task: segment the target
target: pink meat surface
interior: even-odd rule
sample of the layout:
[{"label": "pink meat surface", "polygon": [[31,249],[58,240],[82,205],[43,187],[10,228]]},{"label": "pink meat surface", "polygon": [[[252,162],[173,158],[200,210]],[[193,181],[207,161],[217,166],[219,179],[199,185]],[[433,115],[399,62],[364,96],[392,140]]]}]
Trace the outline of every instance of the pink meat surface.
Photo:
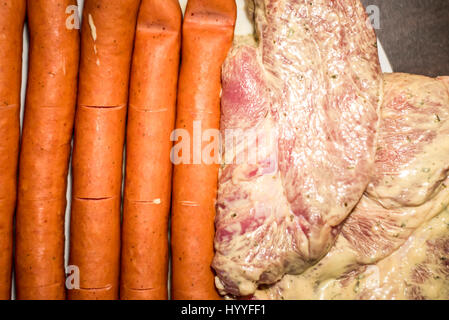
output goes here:
[{"label": "pink meat surface", "polygon": [[287,274],[298,274],[325,255],[334,242],[342,223],[360,199],[369,181],[373,169],[380,99],[381,77],[375,34],[367,22],[366,14],[359,0],[322,0],[310,1],[288,0],[255,0],[253,9],[258,38],[256,47],[241,41],[234,46],[223,68],[222,120],[223,148],[223,165],[220,172],[217,208],[214,268],[217,273],[217,286],[221,293],[239,296],[251,295],[260,285],[272,284]]},{"label": "pink meat surface", "polygon": [[435,299],[449,300],[449,130],[449,90],[447,77],[433,78],[415,75],[397,73],[384,75],[384,91],[376,158],[372,179],[366,193],[343,224],[342,231],[330,252],[315,265],[298,276],[284,276],[282,280],[264,290],[259,290],[254,296],[259,299]]},{"label": "pink meat surface", "polygon": [[345,223],[342,233],[358,253],[358,260],[362,263],[372,263],[384,258],[401,246],[418,227],[445,209],[449,202],[448,194],[449,154],[449,91],[444,82],[444,78],[437,79],[416,75],[398,73],[384,75],[384,95],[375,165],[372,181],[367,188],[367,192]]},{"label": "pink meat surface", "polygon": [[418,75],[396,73],[384,75],[384,94],[379,138],[376,156],[376,162],[373,180],[369,185],[367,192],[370,197],[374,198],[386,208],[396,208],[406,206],[419,206],[433,197],[447,175],[449,168],[447,160],[449,150],[444,138],[449,135],[448,119],[449,115],[449,88],[445,85],[446,77],[436,79]]}]

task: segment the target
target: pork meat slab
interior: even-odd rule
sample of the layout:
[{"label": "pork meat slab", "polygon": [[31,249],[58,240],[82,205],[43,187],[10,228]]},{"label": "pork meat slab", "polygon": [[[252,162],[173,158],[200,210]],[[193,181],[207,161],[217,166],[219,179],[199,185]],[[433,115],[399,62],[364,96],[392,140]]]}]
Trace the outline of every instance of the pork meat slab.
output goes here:
[{"label": "pork meat slab", "polygon": [[373,264],[350,266],[353,257],[350,250],[350,245],[346,242],[344,237],[339,238],[335,246],[319,264],[300,275],[286,275],[281,281],[267,289],[257,291],[252,299],[275,300],[315,300],[319,299],[328,300],[340,299],[359,300],[419,300],[430,299],[449,300],[449,211],[447,207],[443,212],[421,225],[407,240],[399,249],[383,259]]},{"label": "pork meat slab", "polygon": [[254,15],[257,34],[257,41],[245,39],[235,44],[223,68],[222,118],[221,129],[224,140],[218,192],[214,268],[217,274],[216,284],[221,293],[239,296],[252,294],[261,285],[271,284],[281,279],[284,274],[299,274],[322,257],[331,248],[342,222],[360,199],[368,184],[373,167],[380,100],[381,76],[377,53],[376,38],[359,0],[257,0],[249,2],[250,14]]},{"label": "pork meat slab", "polygon": [[358,261],[364,263],[373,263],[389,255],[407,240],[413,231],[423,223],[442,211],[449,201],[448,185],[449,161],[449,91],[444,78],[435,79],[423,76],[398,73],[384,75],[384,99],[381,111],[381,120],[374,172],[366,193],[343,227],[343,235],[358,252]]},{"label": "pork meat slab", "polygon": [[297,299],[307,298],[314,299],[449,299],[449,176],[449,90],[447,77],[435,79],[422,76],[397,73],[384,75],[384,92],[375,165],[372,178],[366,193],[343,225],[341,234],[332,250],[315,266],[297,277],[286,277],[270,289],[257,293],[258,297]]}]

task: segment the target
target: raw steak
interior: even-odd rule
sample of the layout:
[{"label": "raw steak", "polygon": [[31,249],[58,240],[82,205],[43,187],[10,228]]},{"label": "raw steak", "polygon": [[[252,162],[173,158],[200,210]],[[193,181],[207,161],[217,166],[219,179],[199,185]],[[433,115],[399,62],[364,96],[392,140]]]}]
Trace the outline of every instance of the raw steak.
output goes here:
[{"label": "raw steak", "polygon": [[374,264],[364,265],[350,265],[352,257],[349,246],[344,237],[339,238],[336,245],[321,262],[301,275],[287,275],[279,282],[268,289],[257,291],[253,299],[293,300],[300,299],[322,299],[326,300],[339,299],[383,300],[414,299],[434,299],[449,300],[449,211],[447,209],[417,229],[400,248],[387,257]]},{"label": "raw steak", "polygon": [[386,74],[384,78],[384,99],[381,111],[381,120],[374,173],[367,192],[343,225],[342,232],[333,249],[317,265],[297,277],[286,277],[271,289],[259,292],[258,297],[297,299],[305,298],[392,299],[449,299],[449,187],[449,88],[445,84],[449,78],[434,79],[421,76],[402,74]]},{"label": "raw steak", "polygon": [[358,262],[371,263],[387,256],[405,242],[413,231],[425,221],[439,213],[449,201],[448,184],[447,180],[449,169],[449,91],[442,79],[435,79],[417,75],[399,74],[385,74],[384,79],[384,99],[381,112],[381,121],[374,175],[368,187],[366,194],[343,226],[343,234],[359,254]]},{"label": "raw steak", "polygon": [[339,230],[339,226],[360,199],[368,183],[373,167],[381,81],[375,34],[369,25],[363,8],[358,0],[255,0],[251,10],[255,18],[258,42],[254,46],[246,39],[235,45],[223,67],[222,123],[224,163],[220,172],[217,211],[214,268],[217,273],[217,286],[222,294],[251,295],[260,285],[275,283],[285,274],[299,274],[323,256],[330,249]]},{"label": "raw steak", "polygon": [[449,133],[449,77],[442,77],[437,79],[416,75],[396,73],[384,75],[384,99],[382,109],[382,118],[376,158],[374,177],[367,190],[367,194],[378,201],[384,208],[394,208],[406,206],[419,206],[432,198],[439,189],[449,170],[449,145],[446,140]]}]

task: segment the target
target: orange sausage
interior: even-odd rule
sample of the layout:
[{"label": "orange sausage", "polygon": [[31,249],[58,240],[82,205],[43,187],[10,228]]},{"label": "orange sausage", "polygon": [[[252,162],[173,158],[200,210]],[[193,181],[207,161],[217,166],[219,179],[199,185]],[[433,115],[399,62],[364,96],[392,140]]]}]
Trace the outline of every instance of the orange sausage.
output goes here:
[{"label": "orange sausage", "polygon": [[68,299],[96,299],[105,300],[118,299],[120,258],[120,214],[123,153],[130,67],[137,16],[140,0],[85,0],[81,36],[81,53],[77,115],[76,113],[73,159],[73,181],[70,241],[70,253],[69,264],[79,268],[80,287],[68,291]]},{"label": "orange sausage", "polygon": [[126,106],[110,107],[105,108],[85,106],[79,105],[77,110],[74,147],[74,153],[72,161],[73,173],[73,197],[83,199],[100,199],[114,197],[120,197],[122,181],[122,161],[124,142],[126,115]]},{"label": "orange sausage", "polygon": [[83,17],[81,35],[81,55],[78,100],[79,105],[108,107],[110,106],[127,105],[130,67],[137,16],[140,0],[85,0],[83,11]]},{"label": "orange sausage", "polygon": [[76,0],[27,0],[27,12],[30,35],[30,52],[26,102],[19,170],[19,180],[18,203],[16,222],[16,265],[15,272],[17,298],[33,300],[65,299],[64,236],[67,178],[76,101],[79,54],[79,31],[74,28],[68,28],[66,22],[70,15],[65,12],[69,6],[76,6]]},{"label": "orange sausage", "polygon": [[17,167],[19,148],[20,124],[20,98],[22,67],[22,53],[23,31],[26,4],[26,0],[2,0],[0,6],[0,126],[0,300],[10,299],[11,287],[11,276],[13,233],[13,219],[16,202]]},{"label": "orange sausage", "polygon": [[86,299],[90,300],[95,299],[105,300],[118,298],[118,283],[119,272],[118,268],[120,239],[120,218],[117,214],[120,210],[120,197],[114,197],[94,201],[74,198],[72,204],[71,245],[71,257],[76,257],[77,264],[71,263],[78,266],[80,270],[80,290],[68,290],[70,299]]},{"label": "orange sausage", "polygon": [[122,239],[121,285],[120,290],[121,299],[142,300],[167,299],[168,257],[168,221],[170,206],[172,165],[170,159],[170,150],[172,146],[170,135],[174,128],[179,60],[181,23],[182,15],[178,0],[143,0],[139,12],[131,75],[127,133],[127,152]]},{"label": "orange sausage", "polygon": [[[183,24],[182,39],[182,60],[179,83],[176,128],[187,130],[190,136],[190,163],[192,163],[195,150],[193,146],[193,121],[201,121],[202,132],[209,129],[219,130],[221,77],[221,67],[232,44],[234,27],[236,16],[236,8],[234,0],[189,0]],[[218,164],[205,164],[202,160],[200,164],[180,164],[174,166],[172,216],[172,262],[173,266],[172,283],[172,298],[177,299],[220,299],[214,287],[214,275],[210,267],[213,256],[215,206],[218,174]],[[203,140],[201,150],[211,142]]]}]

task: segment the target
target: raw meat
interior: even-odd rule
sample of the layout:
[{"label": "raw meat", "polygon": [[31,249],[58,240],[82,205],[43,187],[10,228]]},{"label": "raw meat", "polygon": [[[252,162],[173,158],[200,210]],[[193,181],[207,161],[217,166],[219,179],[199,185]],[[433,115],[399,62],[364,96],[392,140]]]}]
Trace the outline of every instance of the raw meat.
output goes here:
[{"label": "raw meat", "polygon": [[379,131],[379,143],[373,176],[366,193],[344,224],[340,235],[334,247],[317,265],[298,276],[286,277],[273,287],[256,295],[260,298],[311,299],[315,298],[332,299],[336,298],[359,299],[449,299],[449,177],[449,89],[444,83],[448,78],[433,79],[421,76],[402,74],[386,74],[384,78],[384,100],[381,111],[381,123]]},{"label": "raw meat", "polygon": [[283,299],[287,300],[308,299],[323,299],[328,300],[337,299],[386,300],[411,299],[416,300],[433,299],[449,300],[449,212],[447,209],[417,229],[398,250],[375,264],[363,265],[350,265],[354,261],[344,237],[339,238],[336,245],[321,262],[301,275],[286,275],[280,282],[266,290],[258,290],[253,299]]},{"label": "raw meat", "polygon": [[385,74],[384,79],[384,99],[382,107],[380,131],[373,178],[368,187],[366,194],[343,226],[343,235],[358,252],[359,262],[373,263],[387,256],[405,242],[413,231],[425,221],[440,213],[449,200],[449,193],[443,192],[449,185],[447,181],[449,169],[449,91],[441,80],[416,75],[400,74]]},{"label": "raw meat", "polygon": [[449,78],[445,77],[435,79],[423,76],[397,73],[384,75],[384,98],[382,110],[382,119],[378,144],[374,177],[367,190],[369,197],[374,198],[386,208],[395,208],[405,206],[418,206],[424,203],[434,196],[441,186],[441,182],[447,175],[449,168],[449,163],[447,158],[449,154],[449,146],[446,141],[449,131],[449,98],[448,87],[444,84]]},{"label": "raw meat", "polygon": [[326,254],[334,242],[342,222],[360,199],[369,181],[374,161],[381,81],[375,34],[367,22],[366,14],[359,0],[320,0],[314,1],[282,0],[256,0],[250,8],[255,17],[258,41],[255,46],[246,38],[235,45],[223,68],[222,122],[223,146],[223,164],[220,174],[217,209],[214,269],[217,273],[217,286],[222,294],[250,295],[261,285],[271,284],[281,279],[284,274],[299,274]]}]

